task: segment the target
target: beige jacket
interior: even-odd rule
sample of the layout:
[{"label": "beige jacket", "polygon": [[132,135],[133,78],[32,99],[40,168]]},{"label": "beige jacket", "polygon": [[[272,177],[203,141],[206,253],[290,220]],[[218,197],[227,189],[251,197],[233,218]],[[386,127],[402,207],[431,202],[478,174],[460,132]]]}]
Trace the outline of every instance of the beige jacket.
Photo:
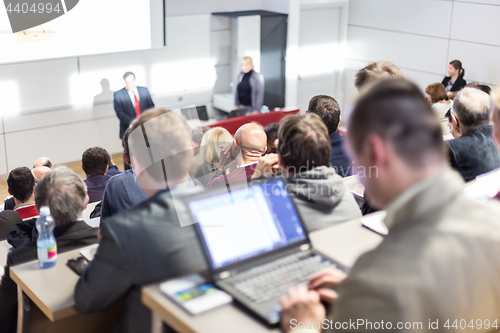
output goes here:
[{"label": "beige jacket", "polygon": [[[462,194],[463,183],[459,175],[452,171],[447,171],[438,178],[419,185],[417,191],[408,190],[411,194],[398,199],[398,207],[390,207],[385,221],[390,233],[378,247],[359,258],[346,279],[338,286],[339,298],[332,307],[333,320],[340,323],[364,320],[366,324],[353,329],[352,325],[338,331],[364,331],[390,332],[408,331],[421,332],[452,331],[469,332],[500,331],[491,327],[495,321],[500,328],[500,203],[491,201],[485,204],[467,199]],[[437,322],[439,330],[429,330],[429,323]],[[405,324],[412,329],[397,329],[398,322]],[[385,328],[376,330],[376,324],[384,320]],[[459,327],[467,324],[464,330],[452,328],[453,323]],[[490,330],[484,329],[487,318],[490,323]],[[372,322],[373,329],[366,325],[367,321]],[[391,322],[393,329],[388,329],[387,322]],[[449,321],[450,331],[444,326]],[[481,320],[483,329],[477,329]],[[473,319],[474,329],[469,327]]]}]

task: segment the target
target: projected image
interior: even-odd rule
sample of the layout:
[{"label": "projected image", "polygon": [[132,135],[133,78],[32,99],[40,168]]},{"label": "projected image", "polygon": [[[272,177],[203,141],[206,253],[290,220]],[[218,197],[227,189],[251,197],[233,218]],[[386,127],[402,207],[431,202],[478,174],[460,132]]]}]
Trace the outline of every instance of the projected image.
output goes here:
[{"label": "projected image", "polygon": [[[43,20],[30,27],[26,22],[26,29],[13,34],[8,13],[5,7],[0,7],[0,59],[0,63],[9,63],[86,55],[147,49],[151,48],[150,0],[88,0],[82,1],[66,0],[59,17],[48,22]],[[21,5],[19,11],[24,10]]]}]

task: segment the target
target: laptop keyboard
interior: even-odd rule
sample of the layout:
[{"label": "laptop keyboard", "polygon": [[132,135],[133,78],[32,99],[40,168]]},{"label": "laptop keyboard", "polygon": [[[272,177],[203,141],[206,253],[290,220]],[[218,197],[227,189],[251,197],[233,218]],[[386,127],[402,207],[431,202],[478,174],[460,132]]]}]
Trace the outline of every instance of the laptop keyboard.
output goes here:
[{"label": "laptop keyboard", "polygon": [[333,263],[316,254],[309,252],[290,255],[272,262],[268,264],[260,266],[239,274],[228,282],[240,292],[253,301],[257,303],[261,303],[273,298],[275,298],[285,294],[290,287],[300,284],[306,284],[311,276],[319,271],[336,267]]}]

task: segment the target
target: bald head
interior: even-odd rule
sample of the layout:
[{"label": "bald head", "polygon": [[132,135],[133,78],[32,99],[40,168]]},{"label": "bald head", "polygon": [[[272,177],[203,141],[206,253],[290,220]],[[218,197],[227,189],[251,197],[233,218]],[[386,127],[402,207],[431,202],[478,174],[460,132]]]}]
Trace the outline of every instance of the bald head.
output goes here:
[{"label": "bald head", "polygon": [[237,131],[235,135],[235,142],[239,147],[241,149],[241,153],[245,163],[253,162],[258,160],[265,151],[266,147],[267,140],[267,136],[264,131],[258,124],[249,123],[240,127]]},{"label": "bald head", "polygon": [[51,171],[52,170],[48,167],[44,166],[40,166],[38,167],[34,167],[36,168],[32,169],[32,173],[35,179],[35,183],[39,183],[38,182],[46,173]]},{"label": "bald head", "polygon": [[35,162],[33,168],[35,168],[43,166],[47,167],[50,169],[52,169],[53,165],[50,159],[51,158],[45,157],[39,157]]}]

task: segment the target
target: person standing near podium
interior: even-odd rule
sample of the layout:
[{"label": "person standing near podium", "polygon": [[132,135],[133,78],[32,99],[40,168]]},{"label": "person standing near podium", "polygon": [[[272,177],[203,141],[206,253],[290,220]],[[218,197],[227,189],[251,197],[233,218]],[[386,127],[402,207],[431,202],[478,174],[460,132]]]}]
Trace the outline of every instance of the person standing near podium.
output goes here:
[{"label": "person standing near podium", "polygon": [[238,77],[237,82],[235,96],[235,109],[242,108],[248,108],[251,113],[260,113],[264,100],[264,79],[262,75],[254,70],[254,67],[252,58],[247,56],[241,59],[241,71]]},{"label": "person standing near podium", "polygon": [[152,100],[148,89],[145,87],[136,86],[135,79],[135,74],[131,72],[126,72],[123,76],[125,83],[125,87],[119,90],[114,93],[114,107],[116,114],[120,121],[120,125],[119,138],[122,139],[125,132],[131,122],[143,112],[155,106]]}]

